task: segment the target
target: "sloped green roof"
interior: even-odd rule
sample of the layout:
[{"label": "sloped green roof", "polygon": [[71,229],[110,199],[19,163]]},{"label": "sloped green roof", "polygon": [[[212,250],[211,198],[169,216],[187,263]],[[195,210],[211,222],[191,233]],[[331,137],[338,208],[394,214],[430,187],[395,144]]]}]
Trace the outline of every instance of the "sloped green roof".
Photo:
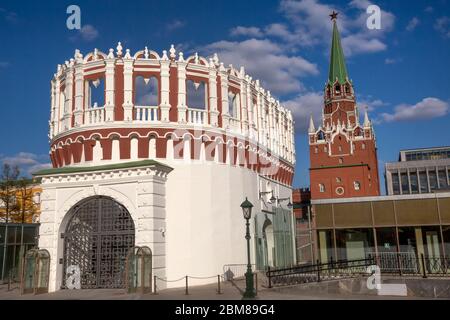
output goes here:
[{"label": "sloped green roof", "polygon": [[330,60],[329,77],[329,82],[334,83],[337,77],[340,84],[343,84],[346,80],[348,76],[346,67],[344,54],[342,49],[340,36],[337,25],[336,20],[333,23],[333,30],[331,52]]},{"label": "sloped green roof", "polygon": [[41,170],[37,172],[33,173],[33,176],[41,176],[57,174],[62,174],[79,173],[97,171],[120,169],[134,168],[155,165],[161,166],[167,169],[172,170],[172,168],[166,165],[154,160],[143,160],[141,161],[136,161],[104,165],[99,166],[83,167],[72,167],[54,168]]}]

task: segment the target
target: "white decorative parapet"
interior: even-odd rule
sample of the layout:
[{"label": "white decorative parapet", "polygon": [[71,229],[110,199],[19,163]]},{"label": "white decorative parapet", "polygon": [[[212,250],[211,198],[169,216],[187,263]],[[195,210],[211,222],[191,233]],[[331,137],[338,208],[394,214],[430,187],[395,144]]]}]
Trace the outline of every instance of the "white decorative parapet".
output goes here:
[{"label": "white decorative parapet", "polygon": [[238,119],[230,117],[229,120],[229,129],[232,131],[236,132],[240,132],[241,130],[241,121]]},{"label": "white decorative parapet", "polygon": [[188,108],[187,113],[188,111],[188,123],[199,124],[203,124],[201,125],[207,124],[207,112],[203,110]]},{"label": "white decorative parapet", "polygon": [[103,123],[105,120],[105,107],[94,107],[86,110],[85,118],[85,122],[88,124],[94,124]]},{"label": "white decorative parapet", "polygon": [[158,107],[156,106],[135,106],[135,121],[142,122],[157,122],[159,121],[158,114]]}]

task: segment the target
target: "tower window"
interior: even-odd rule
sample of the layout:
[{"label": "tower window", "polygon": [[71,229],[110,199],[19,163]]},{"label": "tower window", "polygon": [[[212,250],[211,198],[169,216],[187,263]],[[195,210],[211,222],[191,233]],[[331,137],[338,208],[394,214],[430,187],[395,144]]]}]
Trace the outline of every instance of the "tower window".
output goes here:
[{"label": "tower window", "polygon": [[345,91],[347,95],[350,95],[351,93],[350,87],[347,85],[345,87]]},{"label": "tower window", "polygon": [[320,193],[324,193],[325,191],[325,186],[323,184],[319,184],[319,189]]},{"label": "tower window", "polygon": [[339,158],[339,164],[343,164],[343,158]]},{"label": "tower window", "polygon": [[361,148],[363,150],[367,149],[366,148],[366,147],[365,143],[362,143]]},{"label": "tower window", "polygon": [[343,180],[339,177],[337,177],[336,180],[337,183],[341,183],[342,181]]},{"label": "tower window", "polygon": [[324,148],[324,152],[328,152],[328,148],[325,146]]},{"label": "tower window", "polygon": [[337,93],[339,95],[341,92],[341,86],[340,85],[336,85],[335,88],[336,95]]},{"label": "tower window", "polygon": [[357,191],[361,190],[360,189],[360,182],[356,181],[354,181],[354,189]]},{"label": "tower window", "polygon": [[318,147],[315,147],[314,153],[317,154],[318,152]]},{"label": "tower window", "polygon": [[338,146],[338,151],[341,152],[342,152],[342,146]]}]

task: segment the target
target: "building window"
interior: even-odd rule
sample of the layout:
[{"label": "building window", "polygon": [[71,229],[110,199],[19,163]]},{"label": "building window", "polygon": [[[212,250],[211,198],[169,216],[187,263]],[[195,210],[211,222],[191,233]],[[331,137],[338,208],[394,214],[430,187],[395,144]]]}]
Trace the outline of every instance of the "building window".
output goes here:
[{"label": "building window", "polygon": [[411,172],[410,175],[410,179],[411,191],[414,195],[415,194],[419,193],[418,178],[417,173],[415,172]]},{"label": "building window", "polygon": [[338,151],[341,152],[342,152],[342,146],[338,146]]},{"label": "building window", "polygon": [[316,155],[318,152],[318,147],[315,147],[314,151]]},{"label": "building window", "polygon": [[433,170],[428,172],[429,176],[430,186],[430,191],[438,190],[437,179],[436,171]]},{"label": "building window", "polygon": [[439,185],[440,189],[447,189],[448,187],[446,171],[444,170],[440,170],[438,174],[439,174]]},{"label": "building window", "polygon": [[421,171],[420,173],[419,171],[420,188],[420,192],[423,193],[427,193],[428,191],[428,186],[427,173],[425,171]]},{"label": "building window", "polygon": [[324,152],[327,153],[328,151],[328,149],[325,145],[324,150]]},{"label": "building window", "polygon": [[361,148],[363,150],[367,149],[366,148],[366,147],[365,143],[362,143]]},{"label": "building window", "polygon": [[400,188],[399,177],[398,173],[392,173],[392,178],[393,194],[395,195],[399,195],[400,193]]},{"label": "building window", "polygon": [[343,180],[339,177],[337,177],[336,180],[337,183],[341,183],[342,181]]},{"label": "building window", "polygon": [[41,193],[38,192],[34,194],[33,201],[36,204],[40,204],[41,202]]},{"label": "building window", "polygon": [[408,194],[410,193],[409,188],[408,177],[407,173],[401,173],[401,180],[402,194]]},{"label": "building window", "polygon": [[322,193],[326,192],[325,191],[325,186],[323,184],[319,184],[319,191]]},{"label": "building window", "polygon": [[231,92],[229,92],[228,95],[228,107],[229,115],[233,118],[238,119],[238,112],[239,108],[240,100],[239,94]]},{"label": "building window", "polygon": [[340,95],[341,91],[341,86],[340,85],[336,85],[335,87],[335,91],[337,95]]},{"label": "building window", "polygon": [[360,189],[360,182],[356,181],[354,183],[354,189],[357,191],[361,190]]},{"label": "building window", "polygon": [[188,107],[191,108],[206,110],[207,100],[206,89],[206,85],[205,81],[195,82],[191,80],[187,80],[187,99]]},{"label": "building window", "polygon": [[343,158],[339,158],[339,164],[343,164]]},{"label": "building window", "polygon": [[104,107],[105,103],[105,93],[104,82],[102,78],[98,78],[98,79],[88,81],[87,91],[87,104],[88,108]]},{"label": "building window", "polygon": [[135,105],[140,106],[158,106],[158,81],[156,77],[145,78],[141,76],[135,77]]}]

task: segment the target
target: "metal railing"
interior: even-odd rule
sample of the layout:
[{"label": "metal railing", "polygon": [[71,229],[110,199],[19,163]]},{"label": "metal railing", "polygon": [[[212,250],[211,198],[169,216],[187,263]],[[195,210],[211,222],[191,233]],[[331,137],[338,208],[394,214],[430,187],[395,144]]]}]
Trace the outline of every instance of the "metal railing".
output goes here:
[{"label": "metal railing", "polygon": [[368,267],[374,265],[378,265],[382,274],[402,276],[412,276],[425,278],[432,277],[443,277],[450,276],[450,257],[440,256],[426,256],[422,254],[419,256],[412,252],[403,252],[397,253],[380,253],[376,255],[368,254],[366,259],[352,260],[340,260],[323,263],[319,263],[300,266],[290,268],[276,269],[268,267],[266,273],[268,287],[290,285],[324,281],[329,280],[344,279],[362,276],[369,276]]},{"label": "metal railing", "polygon": [[[223,266],[223,276],[225,281],[228,281],[236,279],[244,278],[247,271],[247,264],[227,264]],[[252,264],[252,270],[255,270],[255,264]]]},{"label": "metal railing", "polygon": [[290,268],[276,269],[268,267],[266,274],[268,285],[268,287],[299,284],[314,282],[318,282],[337,279],[350,278],[365,274],[368,266],[375,264],[375,259],[371,257],[366,259],[354,260],[344,260],[332,261],[325,263],[319,263],[300,266]]}]

